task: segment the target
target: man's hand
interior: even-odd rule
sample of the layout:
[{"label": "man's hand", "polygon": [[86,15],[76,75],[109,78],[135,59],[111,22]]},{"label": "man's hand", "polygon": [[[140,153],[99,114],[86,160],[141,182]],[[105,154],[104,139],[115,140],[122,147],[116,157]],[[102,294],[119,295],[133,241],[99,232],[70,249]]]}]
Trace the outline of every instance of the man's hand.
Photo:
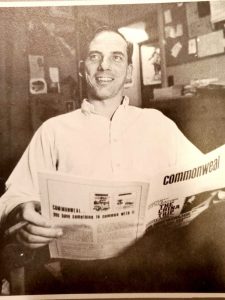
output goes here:
[{"label": "man's hand", "polygon": [[[28,223],[21,228],[15,231],[15,236],[17,241],[23,245],[31,249],[38,248],[44,246],[50,242],[54,239],[61,236],[63,233],[61,228],[54,227],[49,220],[40,215],[40,203],[35,201],[25,203],[21,204],[16,208],[16,214],[14,214],[15,219],[19,222],[24,221]],[[13,235],[13,233],[10,234]]]}]

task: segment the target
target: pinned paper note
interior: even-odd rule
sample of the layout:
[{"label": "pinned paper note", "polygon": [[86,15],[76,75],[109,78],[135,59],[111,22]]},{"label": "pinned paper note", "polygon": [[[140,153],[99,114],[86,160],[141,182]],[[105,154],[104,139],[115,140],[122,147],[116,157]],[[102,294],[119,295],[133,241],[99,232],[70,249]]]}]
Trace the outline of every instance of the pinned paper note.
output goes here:
[{"label": "pinned paper note", "polygon": [[49,86],[49,92],[54,93],[60,93],[59,76],[59,69],[56,67],[50,67],[49,70],[49,74],[51,81],[50,85]]},{"label": "pinned paper note", "polygon": [[31,78],[30,81],[29,85],[29,89],[31,94],[43,94],[47,93],[47,85],[45,79],[41,78]]},{"label": "pinned paper note", "polygon": [[176,58],[179,54],[181,49],[182,49],[182,44],[179,42],[178,42],[172,47],[171,51],[171,55]]},{"label": "pinned paper note", "polygon": [[224,53],[224,37],[223,30],[218,30],[220,31],[214,31],[214,32],[199,36],[197,40],[198,42],[198,55],[199,57],[203,57],[217,54],[222,53]]},{"label": "pinned paper note", "polygon": [[174,26],[165,26],[165,37],[168,38],[176,38],[176,31]]},{"label": "pinned paper note", "polygon": [[211,20],[212,23],[218,23],[216,22],[224,21],[225,17],[225,2],[223,1],[210,1]]},{"label": "pinned paper note", "polygon": [[171,23],[172,21],[172,17],[171,10],[169,9],[165,11],[164,12],[164,18],[165,24]]},{"label": "pinned paper note", "polygon": [[171,26],[165,26],[164,30],[165,32],[165,38],[169,38],[170,36],[170,34]]},{"label": "pinned paper note", "polygon": [[30,55],[28,56],[29,62],[30,74],[30,78],[44,78],[44,58],[43,56],[35,55]]},{"label": "pinned paper note", "polygon": [[177,24],[176,29],[176,37],[179,37],[183,35],[183,25],[181,24]]},{"label": "pinned paper note", "polygon": [[194,37],[192,40],[191,38],[188,42],[188,54],[196,54],[197,50],[196,40]]},{"label": "pinned paper note", "polygon": [[44,58],[43,56],[35,55],[29,55],[28,57],[29,61],[30,77],[29,85],[29,89],[31,94],[42,94],[47,93],[47,85],[44,76]]},{"label": "pinned paper note", "polygon": [[59,82],[59,69],[55,67],[50,67],[49,70],[49,75],[52,82]]}]

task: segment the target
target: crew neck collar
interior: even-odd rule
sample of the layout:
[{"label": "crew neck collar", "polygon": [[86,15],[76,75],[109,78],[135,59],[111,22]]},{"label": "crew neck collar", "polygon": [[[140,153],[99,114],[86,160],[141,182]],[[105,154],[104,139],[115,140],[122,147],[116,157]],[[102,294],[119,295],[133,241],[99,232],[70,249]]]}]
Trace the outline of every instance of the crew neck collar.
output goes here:
[{"label": "crew neck collar", "polygon": [[[94,105],[89,102],[88,99],[84,99],[82,102],[81,109],[82,113],[84,113],[86,115],[94,114],[98,114],[98,113],[95,109]],[[122,108],[126,109],[129,104],[129,100],[128,96],[124,96],[122,101],[118,108]]]}]

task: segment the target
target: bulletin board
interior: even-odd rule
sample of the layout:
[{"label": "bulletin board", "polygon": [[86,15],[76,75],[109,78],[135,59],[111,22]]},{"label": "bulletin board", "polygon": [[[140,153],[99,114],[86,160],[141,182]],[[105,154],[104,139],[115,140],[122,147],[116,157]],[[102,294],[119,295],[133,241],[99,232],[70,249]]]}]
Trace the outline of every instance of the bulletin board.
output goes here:
[{"label": "bulletin board", "polygon": [[163,4],[164,33],[165,47],[167,66],[171,66],[196,61],[203,58],[214,55],[219,55],[224,54],[225,39],[224,36],[224,28],[215,31],[213,24],[212,26],[210,11],[210,4],[206,1],[201,2],[173,3]]},{"label": "bulletin board", "polygon": [[31,95],[40,95],[48,97],[49,94],[63,94],[68,101],[75,97],[74,92],[77,77],[76,72],[77,59],[76,48],[76,34],[74,9],[71,7],[45,7],[43,8],[27,8],[24,12],[24,17],[27,29],[27,52],[29,68],[29,74],[30,78],[29,83],[29,91]]}]

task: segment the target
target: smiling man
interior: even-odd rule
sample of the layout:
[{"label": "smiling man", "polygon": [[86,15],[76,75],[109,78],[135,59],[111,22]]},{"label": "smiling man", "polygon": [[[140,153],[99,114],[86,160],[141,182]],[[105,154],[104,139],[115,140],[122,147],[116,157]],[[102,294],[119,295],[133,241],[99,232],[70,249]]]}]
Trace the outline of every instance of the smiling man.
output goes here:
[{"label": "smiling man", "polygon": [[6,193],[2,196],[0,204],[1,221],[6,228],[11,225],[20,221],[25,221],[26,225],[16,231],[12,237],[24,246],[30,248],[38,248],[48,244],[53,239],[57,238],[63,234],[62,228],[56,228],[40,214],[40,199],[37,175],[39,170],[59,171],[91,179],[124,180],[147,180],[157,172],[166,168],[195,160],[202,156],[201,152],[188,141],[173,122],[156,110],[138,108],[130,106],[128,97],[124,96],[124,83],[132,77],[132,47],[121,34],[111,28],[104,28],[97,31],[93,36],[87,46],[83,77],[86,81],[88,98],[84,100],[80,109],[48,120],[37,131],[18,164],[6,183],[7,189]]},{"label": "smiling man", "polygon": [[123,180],[148,180],[150,176],[165,168],[196,159],[203,154],[190,143],[178,129],[174,123],[156,110],[145,109],[129,106],[129,99],[124,94],[124,84],[132,75],[132,47],[120,33],[111,29],[104,28],[98,30],[87,45],[83,76],[86,81],[88,98],[83,101],[81,109],[47,120],[37,131],[18,164],[6,183],[7,191],[1,198],[0,207],[2,223],[8,226],[19,221],[26,221],[27,225],[19,229],[15,235],[16,240],[30,248],[36,248],[46,245],[53,239],[62,235],[62,229],[52,227],[51,223],[40,214],[40,199],[37,175],[39,170],[61,171],[67,173],[92,179]]},{"label": "smiling man", "polygon": [[119,35],[117,33],[105,31],[95,37],[91,42],[89,48],[89,52],[85,62],[86,70],[86,80],[88,87],[88,100],[96,106],[99,100],[103,103],[109,99],[113,102],[116,108],[120,104],[123,94],[123,88],[126,80],[131,78],[132,74],[132,65],[128,63],[127,44],[125,40]]}]

